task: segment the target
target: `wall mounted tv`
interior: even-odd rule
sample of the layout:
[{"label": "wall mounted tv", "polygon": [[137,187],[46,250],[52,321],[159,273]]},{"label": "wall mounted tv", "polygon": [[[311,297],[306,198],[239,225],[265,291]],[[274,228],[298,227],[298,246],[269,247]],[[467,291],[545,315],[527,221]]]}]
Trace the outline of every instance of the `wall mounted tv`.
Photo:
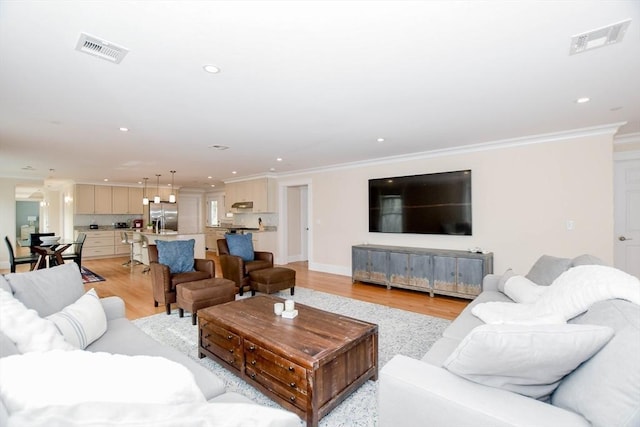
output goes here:
[{"label": "wall mounted tv", "polygon": [[369,232],[459,235],[472,235],[471,170],[462,170],[449,172],[374,179],[369,179]]}]

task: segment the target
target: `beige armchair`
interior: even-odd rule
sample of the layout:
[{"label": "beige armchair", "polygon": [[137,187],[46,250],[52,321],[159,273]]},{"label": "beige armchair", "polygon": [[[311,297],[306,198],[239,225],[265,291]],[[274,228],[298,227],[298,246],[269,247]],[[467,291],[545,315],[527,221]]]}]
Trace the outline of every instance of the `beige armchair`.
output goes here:
[{"label": "beige armchair", "polygon": [[218,239],[217,244],[221,267],[224,278],[234,281],[238,289],[238,293],[242,296],[245,289],[250,290],[249,275],[250,272],[262,269],[273,268],[273,254],[270,252],[254,251],[254,261],[244,261],[241,257],[232,255],[230,253],[226,239]]},{"label": "beige armchair", "polygon": [[149,262],[152,284],[154,303],[155,308],[160,304],[165,304],[167,314],[171,314],[171,303],[177,302],[176,284],[196,281],[215,277],[215,265],[213,260],[205,259],[194,259],[194,270],[196,271],[172,274],[168,266],[158,262],[158,256],[157,245],[148,245]]}]

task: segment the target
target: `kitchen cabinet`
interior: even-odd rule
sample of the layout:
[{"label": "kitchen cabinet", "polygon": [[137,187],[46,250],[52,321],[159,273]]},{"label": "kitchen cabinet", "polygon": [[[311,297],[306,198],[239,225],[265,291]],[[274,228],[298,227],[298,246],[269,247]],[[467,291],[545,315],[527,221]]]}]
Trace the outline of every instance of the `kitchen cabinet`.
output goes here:
[{"label": "kitchen cabinet", "polygon": [[207,227],[205,234],[205,245],[207,250],[214,252],[218,255],[217,246],[217,239],[225,239],[224,235],[227,231],[226,227],[222,229],[220,228],[215,228]]},{"label": "kitchen cabinet", "polygon": [[226,184],[225,189],[225,196],[227,208],[230,209],[233,203],[250,201],[254,203],[251,211],[256,213],[265,212],[275,212],[277,204],[277,185],[275,179],[270,178],[257,179]]},{"label": "kitchen cabinet", "polygon": [[127,214],[129,209],[129,189],[126,187],[112,187],[112,214]]},{"label": "kitchen cabinet", "polygon": [[112,207],[112,186],[94,186],[94,214],[113,214]]},{"label": "kitchen cabinet", "polygon": [[94,205],[94,185],[80,184],[76,184],[74,193],[74,210],[75,214],[94,214],[95,210]]},{"label": "kitchen cabinet", "polygon": [[143,196],[143,189],[136,187],[128,187],[128,214],[132,214],[143,215],[143,206],[142,202]]},{"label": "kitchen cabinet", "polygon": [[438,294],[473,299],[482,291],[482,281],[484,276],[493,272],[493,253],[482,254],[463,251],[372,245],[357,245],[352,248],[352,277],[353,281],[383,284],[389,287],[398,287],[427,292],[432,296]]},{"label": "kitchen cabinet", "polygon": [[[120,244],[120,239],[115,239],[115,230],[100,230],[96,231],[90,230],[85,230],[82,232],[86,233],[86,238],[83,247],[83,258],[102,257],[115,256],[115,240]],[[76,231],[77,236],[78,231]]]}]

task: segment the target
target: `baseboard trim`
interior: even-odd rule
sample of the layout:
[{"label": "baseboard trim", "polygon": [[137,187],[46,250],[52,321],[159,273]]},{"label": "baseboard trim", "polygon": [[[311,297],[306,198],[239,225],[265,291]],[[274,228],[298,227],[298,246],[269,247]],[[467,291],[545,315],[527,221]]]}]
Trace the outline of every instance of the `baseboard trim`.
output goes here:
[{"label": "baseboard trim", "polygon": [[327,273],[345,276],[351,276],[351,270],[349,267],[339,266],[327,264],[322,264],[309,261],[309,267],[308,265],[309,270],[317,271]]}]

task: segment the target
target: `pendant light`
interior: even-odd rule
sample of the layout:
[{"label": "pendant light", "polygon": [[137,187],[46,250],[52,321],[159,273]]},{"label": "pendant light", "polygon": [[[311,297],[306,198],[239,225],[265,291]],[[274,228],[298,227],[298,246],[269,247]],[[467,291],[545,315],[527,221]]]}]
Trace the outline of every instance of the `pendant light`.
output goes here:
[{"label": "pendant light", "polygon": [[159,179],[161,175],[162,174],[156,174],[157,180],[157,190],[156,195],[154,198],[154,203],[160,203],[161,200],[159,194]]},{"label": "pendant light", "polygon": [[142,179],[144,180],[143,196],[143,198],[142,202],[144,206],[149,205],[149,199],[146,194],[147,184],[147,180],[150,179],[146,177]]},{"label": "pendant light", "polygon": [[175,203],[176,201],[176,199],[174,187],[174,174],[177,172],[174,170],[170,171],[170,172],[172,175],[171,189],[171,193],[169,197],[169,202],[171,203]]}]

